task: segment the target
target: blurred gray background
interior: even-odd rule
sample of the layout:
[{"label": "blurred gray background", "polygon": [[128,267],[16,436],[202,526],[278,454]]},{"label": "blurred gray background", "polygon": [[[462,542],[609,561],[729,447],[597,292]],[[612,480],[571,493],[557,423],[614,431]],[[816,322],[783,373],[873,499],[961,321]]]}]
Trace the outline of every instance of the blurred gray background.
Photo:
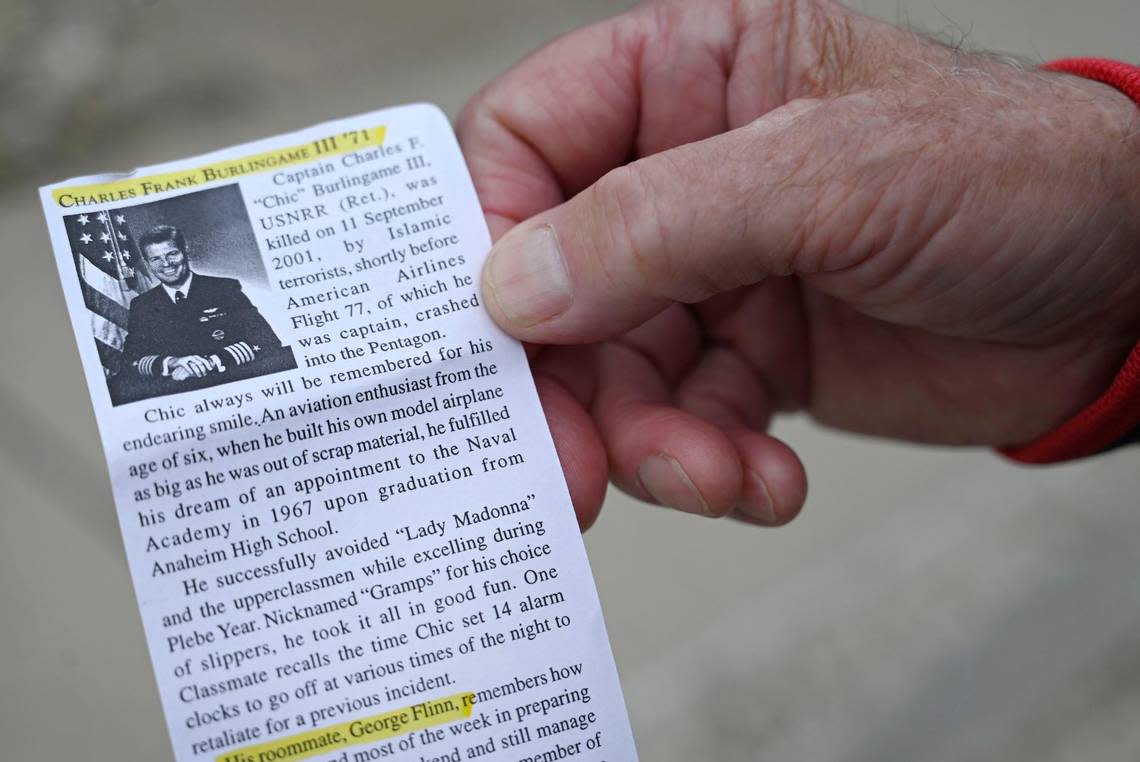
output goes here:
[{"label": "blurred gray background", "polygon": [[[808,509],[791,527],[772,532],[678,515],[613,495],[587,542],[643,760],[802,760],[814,762],[1029,760],[1044,762],[1140,759],[1140,456],[1135,448],[1062,468],[1028,471],[986,452],[927,449],[862,440],[792,419],[776,427],[802,453],[812,482]],[[400,102],[434,100],[452,116],[478,87],[551,36],[620,10],[626,3],[603,0],[480,0],[476,2],[80,2],[0,0],[0,527],[0,760],[166,760],[170,752],[119,535],[101,452],[35,191],[41,183],[181,157]],[[1140,4],[1132,0],[864,0],[853,4],[875,15],[1039,60],[1081,53],[1140,60]]]}]

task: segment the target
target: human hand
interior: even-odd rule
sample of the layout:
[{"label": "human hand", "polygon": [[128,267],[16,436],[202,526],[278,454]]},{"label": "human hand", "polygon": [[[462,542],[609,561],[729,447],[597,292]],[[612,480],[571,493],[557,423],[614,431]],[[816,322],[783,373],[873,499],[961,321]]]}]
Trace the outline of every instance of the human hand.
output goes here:
[{"label": "human hand", "polygon": [[805,410],[821,422],[856,432],[932,443],[1006,445],[1032,440],[1070,417],[1102,392],[1140,332],[1140,123],[1134,103],[1105,85],[957,50],[823,1],[707,1],[654,3],[562,37],[490,84],[466,106],[457,128],[495,243],[482,276],[488,310],[508,332],[535,345],[532,366],[582,526],[593,522],[604,491],[606,471],[628,493],[688,511],[777,525],[793,518],[804,502],[807,478],[793,450],[764,432],[773,411]]},{"label": "human hand", "polygon": [[203,378],[211,371],[211,362],[202,356],[193,355],[174,358],[171,362],[171,377],[178,382],[190,378]]}]

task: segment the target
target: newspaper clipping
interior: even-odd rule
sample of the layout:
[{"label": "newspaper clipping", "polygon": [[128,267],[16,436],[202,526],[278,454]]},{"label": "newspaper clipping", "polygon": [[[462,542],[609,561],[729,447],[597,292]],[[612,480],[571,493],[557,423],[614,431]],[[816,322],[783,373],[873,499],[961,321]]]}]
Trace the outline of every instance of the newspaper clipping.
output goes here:
[{"label": "newspaper clipping", "polygon": [[413,105],[372,113],[203,156],[117,175],[80,178],[42,189],[43,205],[109,466],[124,542],[176,758],[182,762],[319,762],[509,760],[520,762],[637,759],[598,600],[562,474],[520,345],[498,330],[482,308],[477,276],[490,241],[462,156],[445,116],[433,106]]}]

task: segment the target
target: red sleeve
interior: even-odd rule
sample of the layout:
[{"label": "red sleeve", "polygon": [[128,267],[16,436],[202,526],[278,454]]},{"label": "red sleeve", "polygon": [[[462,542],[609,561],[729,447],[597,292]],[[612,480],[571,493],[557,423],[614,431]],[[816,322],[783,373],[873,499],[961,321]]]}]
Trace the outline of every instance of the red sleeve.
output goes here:
[{"label": "red sleeve", "polygon": [[[1000,450],[1004,455],[1024,463],[1040,464],[1061,462],[1093,455],[1126,441],[1140,432],[1140,343],[1138,343],[1109,387],[1097,400],[1053,431],[1032,442]],[[1069,73],[1102,82],[1118,89],[1140,105],[1140,67],[1104,59],[1074,58],[1055,61],[1044,65],[1046,69]]]}]

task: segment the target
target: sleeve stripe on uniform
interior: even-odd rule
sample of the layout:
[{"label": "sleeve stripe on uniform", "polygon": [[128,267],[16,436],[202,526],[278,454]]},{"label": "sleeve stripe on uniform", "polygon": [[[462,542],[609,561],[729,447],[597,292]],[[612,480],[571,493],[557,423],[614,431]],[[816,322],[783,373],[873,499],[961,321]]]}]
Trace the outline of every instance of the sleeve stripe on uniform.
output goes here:
[{"label": "sleeve stripe on uniform", "polygon": [[140,358],[135,364],[140,375],[150,376],[154,375],[154,363],[159,359],[159,355],[147,355]]},{"label": "sleeve stripe on uniform", "polygon": [[239,365],[245,364],[251,362],[255,359],[254,353],[247,342],[243,341],[225,347],[226,351],[234,358],[235,362]]}]

